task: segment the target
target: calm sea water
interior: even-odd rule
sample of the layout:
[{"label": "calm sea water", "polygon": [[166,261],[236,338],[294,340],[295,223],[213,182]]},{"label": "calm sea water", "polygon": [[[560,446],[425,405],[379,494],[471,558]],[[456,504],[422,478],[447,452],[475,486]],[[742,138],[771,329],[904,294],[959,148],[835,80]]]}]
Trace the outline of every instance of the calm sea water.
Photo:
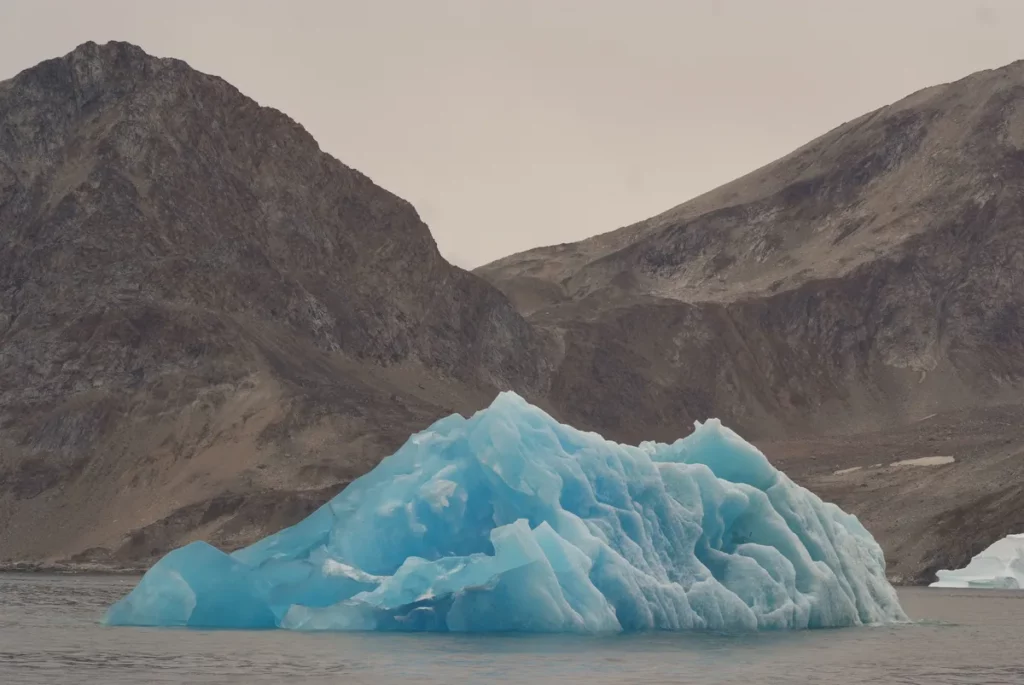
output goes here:
[{"label": "calm sea water", "polygon": [[131,588],[136,578],[0,574],[0,682],[4,685],[59,684],[224,683],[486,683],[669,683],[816,684],[891,683],[1024,684],[1024,593],[906,589],[899,594],[915,623],[901,626],[738,636],[675,634],[605,637],[400,635],[382,634],[299,634],[282,631],[246,632],[104,628],[97,623],[105,608]]}]

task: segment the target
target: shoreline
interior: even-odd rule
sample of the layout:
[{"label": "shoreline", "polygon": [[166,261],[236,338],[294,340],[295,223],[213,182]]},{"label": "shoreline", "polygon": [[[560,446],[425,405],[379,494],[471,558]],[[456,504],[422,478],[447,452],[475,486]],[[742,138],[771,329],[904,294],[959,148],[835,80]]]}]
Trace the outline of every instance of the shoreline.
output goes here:
[{"label": "shoreline", "polygon": [[[88,575],[121,576],[134,575],[141,576],[149,570],[150,566],[111,566],[102,564],[88,563],[27,562],[0,562],[0,574],[37,574],[70,575]],[[907,583],[901,578],[889,578],[889,584],[896,588],[928,587],[929,583]]]},{"label": "shoreline", "polygon": [[0,562],[0,574],[42,574],[65,575],[143,575],[149,567],[112,566],[100,564],[84,563],[30,562]]}]

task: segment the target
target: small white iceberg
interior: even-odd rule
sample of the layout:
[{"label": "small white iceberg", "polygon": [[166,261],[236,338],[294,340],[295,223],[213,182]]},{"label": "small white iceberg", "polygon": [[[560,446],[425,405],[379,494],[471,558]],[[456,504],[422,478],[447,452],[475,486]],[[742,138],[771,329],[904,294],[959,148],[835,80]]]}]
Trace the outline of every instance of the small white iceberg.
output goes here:
[{"label": "small white iceberg", "polygon": [[938,580],[929,587],[959,588],[1018,589],[1024,588],[1024,534],[1014,534],[997,541],[973,558],[965,568],[957,570],[941,570],[937,572]]}]

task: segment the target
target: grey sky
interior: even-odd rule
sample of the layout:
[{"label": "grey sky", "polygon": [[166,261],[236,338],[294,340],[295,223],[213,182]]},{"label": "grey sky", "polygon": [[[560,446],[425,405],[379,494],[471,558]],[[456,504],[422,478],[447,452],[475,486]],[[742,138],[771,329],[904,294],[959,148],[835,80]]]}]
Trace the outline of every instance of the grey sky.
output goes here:
[{"label": "grey sky", "polygon": [[457,264],[471,267],[532,246],[575,240],[643,219],[762,165],[842,122],[924,87],[1023,58],[1024,0],[617,0],[294,0],[276,2],[253,0],[0,0],[0,80],[88,40],[129,40],[154,54],[182,58],[198,69],[224,77],[259,102],[283,110],[308,128],[324,149],[413,203],[429,225],[443,253]]}]

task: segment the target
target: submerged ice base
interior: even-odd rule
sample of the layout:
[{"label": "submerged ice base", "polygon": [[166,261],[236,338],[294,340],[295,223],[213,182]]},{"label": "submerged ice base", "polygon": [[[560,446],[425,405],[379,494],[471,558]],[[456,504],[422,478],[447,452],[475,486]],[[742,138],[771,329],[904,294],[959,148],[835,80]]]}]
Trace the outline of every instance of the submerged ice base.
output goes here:
[{"label": "submerged ice base", "polygon": [[703,629],[727,631],[851,626],[905,619],[894,590],[886,580],[882,550],[857,519],[788,480],[754,447],[715,420],[696,425],[695,433],[673,444],[620,445],[561,424],[513,393],[503,393],[486,409],[467,419],[456,414],[435,423],[300,523],[230,555],[199,541],[169,553],[105,617],[106,624],[319,630],[601,632]]},{"label": "submerged ice base", "polygon": [[956,570],[941,570],[937,572],[937,581],[932,583],[929,587],[952,588],[1019,589],[1024,588],[1024,534],[1015,534],[1006,537],[996,542],[971,559],[966,567]]}]

